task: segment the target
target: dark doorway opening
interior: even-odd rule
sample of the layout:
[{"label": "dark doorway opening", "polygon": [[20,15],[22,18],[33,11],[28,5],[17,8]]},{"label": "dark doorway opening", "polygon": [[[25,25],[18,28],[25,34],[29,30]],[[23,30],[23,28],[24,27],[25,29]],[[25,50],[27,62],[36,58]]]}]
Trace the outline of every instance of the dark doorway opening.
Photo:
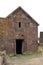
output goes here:
[{"label": "dark doorway opening", "polygon": [[16,53],[18,54],[22,54],[22,45],[23,39],[16,39]]}]

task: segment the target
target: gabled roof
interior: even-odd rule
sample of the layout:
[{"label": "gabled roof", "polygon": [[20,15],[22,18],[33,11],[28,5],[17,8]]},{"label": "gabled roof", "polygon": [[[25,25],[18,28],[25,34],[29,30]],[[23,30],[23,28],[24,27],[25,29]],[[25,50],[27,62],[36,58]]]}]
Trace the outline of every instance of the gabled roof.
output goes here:
[{"label": "gabled roof", "polygon": [[27,13],[23,8],[19,7],[18,8],[7,16],[7,18],[9,18],[17,12],[17,11],[22,10],[25,14],[26,16],[30,18],[38,25],[40,25]]}]

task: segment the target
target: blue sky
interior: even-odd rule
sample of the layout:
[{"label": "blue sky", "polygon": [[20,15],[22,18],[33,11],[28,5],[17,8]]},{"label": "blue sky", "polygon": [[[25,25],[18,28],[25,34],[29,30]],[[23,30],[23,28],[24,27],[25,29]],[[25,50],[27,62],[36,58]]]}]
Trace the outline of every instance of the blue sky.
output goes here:
[{"label": "blue sky", "polygon": [[28,13],[39,23],[38,32],[39,34],[38,35],[39,37],[40,31],[43,31],[43,0],[0,0],[0,17],[5,17],[13,11],[18,7],[20,6]]}]

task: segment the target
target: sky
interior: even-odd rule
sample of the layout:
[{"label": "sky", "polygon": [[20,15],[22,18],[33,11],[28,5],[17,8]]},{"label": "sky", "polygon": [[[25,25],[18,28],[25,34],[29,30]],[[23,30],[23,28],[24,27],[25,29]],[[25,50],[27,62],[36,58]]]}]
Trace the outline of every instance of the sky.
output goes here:
[{"label": "sky", "polygon": [[32,16],[34,20],[35,19],[39,24],[38,31],[38,36],[40,36],[40,32],[42,32],[43,30],[43,0],[0,0],[0,17],[6,17],[7,16],[12,12],[18,7],[21,6],[29,15],[30,13],[31,18]]}]

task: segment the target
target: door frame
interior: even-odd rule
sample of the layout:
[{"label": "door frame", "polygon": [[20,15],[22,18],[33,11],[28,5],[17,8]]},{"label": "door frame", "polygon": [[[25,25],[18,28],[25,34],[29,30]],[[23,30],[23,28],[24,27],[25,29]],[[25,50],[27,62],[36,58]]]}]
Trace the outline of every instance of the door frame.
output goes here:
[{"label": "door frame", "polygon": [[[18,40],[22,40],[22,48],[21,53],[22,51],[21,55],[23,52],[23,45],[24,39],[16,39],[16,42]],[[17,51],[16,49],[16,53],[17,55]]]}]

